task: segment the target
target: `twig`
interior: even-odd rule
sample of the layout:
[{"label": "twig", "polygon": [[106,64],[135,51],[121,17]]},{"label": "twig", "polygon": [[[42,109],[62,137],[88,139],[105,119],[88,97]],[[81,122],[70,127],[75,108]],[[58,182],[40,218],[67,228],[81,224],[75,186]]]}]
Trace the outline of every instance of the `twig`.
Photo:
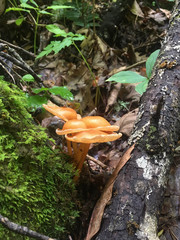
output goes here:
[{"label": "twig", "polygon": [[3,51],[8,49],[8,45],[6,44],[0,44],[0,51]]},{"label": "twig", "polygon": [[35,55],[33,53],[29,52],[26,50],[20,47],[10,43],[1,39],[0,38],[0,43],[2,43],[6,44],[11,47],[20,51],[26,54],[27,55],[32,56],[30,57],[35,58]]},{"label": "twig", "polygon": [[[0,58],[0,64],[4,69],[7,73],[8,74],[9,74],[12,79],[15,85],[15,81],[14,78],[11,74],[8,69],[9,67],[7,63]],[[12,67],[11,71],[15,74],[16,74],[19,79],[21,79],[21,77]],[[21,82],[20,85],[22,88]]]},{"label": "twig", "polygon": [[0,67],[2,67],[2,71],[3,70],[5,74],[7,74],[8,79],[11,81],[11,79],[13,83],[16,84],[15,80],[13,76],[7,69],[7,68],[4,67],[4,63],[2,61],[1,63],[1,58],[0,61]]},{"label": "twig", "polygon": [[42,81],[37,75],[31,68],[30,66],[23,61],[21,61],[15,58],[4,52],[0,52],[0,56],[5,57],[3,58],[7,59],[12,62],[16,65],[27,71],[28,73],[32,75],[39,85],[40,87],[42,82]]},{"label": "twig", "polygon": [[104,164],[100,161],[96,159],[89,155],[85,156],[89,159],[87,160],[91,160],[92,161],[103,168],[104,169],[108,168],[106,167],[108,166]]},{"label": "twig", "polygon": [[126,71],[132,68],[143,64],[146,63],[146,60],[142,60],[142,61],[135,63],[125,68],[124,71]]},{"label": "twig", "polygon": [[9,221],[9,219],[0,215],[0,222],[3,226],[12,231],[16,233],[30,237],[41,240],[57,240],[59,239],[51,238],[49,237],[41,234],[37,232],[31,230],[24,226],[19,225],[13,222]]},{"label": "twig", "polygon": [[109,75],[110,76],[122,71],[126,71],[137,66],[144,64],[146,61],[147,60],[142,60],[142,61],[135,63],[129,66],[122,70],[122,67],[118,69],[112,71]]}]

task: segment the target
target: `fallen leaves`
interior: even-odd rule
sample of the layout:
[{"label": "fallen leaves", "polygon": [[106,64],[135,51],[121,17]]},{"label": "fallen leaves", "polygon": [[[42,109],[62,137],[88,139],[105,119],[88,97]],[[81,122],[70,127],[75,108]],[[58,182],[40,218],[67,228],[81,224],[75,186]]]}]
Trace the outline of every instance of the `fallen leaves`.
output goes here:
[{"label": "fallen leaves", "polygon": [[133,111],[129,112],[121,117],[121,118],[114,124],[119,126],[119,131],[129,137],[130,136],[134,126],[134,122],[135,123],[138,111],[138,108],[134,109]]},{"label": "fallen leaves", "polygon": [[112,196],[112,193],[113,185],[117,176],[119,172],[126,163],[130,158],[131,157],[131,153],[133,150],[134,149],[134,145],[132,145],[124,154],[118,164],[112,175],[109,179],[100,198],[97,202],[95,206],[91,217],[89,226],[87,234],[85,240],[89,240],[98,232],[100,228],[101,222],[103,216],[104,210],[106,206],[110,200]]}]

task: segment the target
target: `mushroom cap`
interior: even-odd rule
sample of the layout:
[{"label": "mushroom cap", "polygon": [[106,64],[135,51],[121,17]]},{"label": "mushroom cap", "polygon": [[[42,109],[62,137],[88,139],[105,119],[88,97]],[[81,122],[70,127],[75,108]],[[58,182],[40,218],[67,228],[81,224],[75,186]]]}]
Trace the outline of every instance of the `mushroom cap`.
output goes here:
[{"label": "mushroom cap", "polygon": [[72,133],[74,133],[86,130],[87,128],[86,124],[80,119],[79,120],[77,119],[72,119],[74,120],[70,120],[65,123],[62,129],[61,131],[61,129],[57,129],[56,132],[58,135],[62,135]]},{"label": "mushroom cap", "polygon": [[118,131],[119,129],[119,127],[115,125],[110,125],[110,123],[104,118],[100,116],[88,116],[81,119],[85,122],[85,123],[87,127],[88,128],[93,129],[93,128],[97,130],[105,131],[109,132],[110,131]]},{"label": "mushroom cap", "polygon": [[65,107],[60,107],[54,104],[53,105],[49,105],[43,104],[43,106],[47,111],[56,116],[57,116],[65,121],[67,121],[73,119],[77,119],[79,116],[74,109]]},{"label": "mushroom cap", "polygon": [[65,135],[66,139],[73,142],[84,143],[92,143],[101,142],[99,143],[105,142],[112,141],[116,140],[122,136],[122,134],[120,133],[110,133],[104,132],[97,130],[88,130],[80,132],[72,134],[74,135],[68,134]]}]

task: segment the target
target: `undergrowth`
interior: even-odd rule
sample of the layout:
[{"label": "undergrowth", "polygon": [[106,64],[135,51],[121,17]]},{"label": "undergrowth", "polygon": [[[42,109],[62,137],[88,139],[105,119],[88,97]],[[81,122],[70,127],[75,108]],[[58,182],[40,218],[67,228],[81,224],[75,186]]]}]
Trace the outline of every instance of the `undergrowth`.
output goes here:
[{"label": "undergrowth", "polygon": [[[10,220],[46,235],[62,239],[67,239],[67,235],[72,228],[78,214],[75,203],[76,190],[72,179],[74,173],[72,165],[68,162],[66,157],[51,149],[48,145],[48,137],[42,128],[33,124],[33,120],[26,109],[26,102],[24,94],[14,85],[10,85],[0,79],[0,197],[0,213]],[[20,236],[8,230],[0,225],[0,239],[13,240],[31,239],[31,238]]]}]

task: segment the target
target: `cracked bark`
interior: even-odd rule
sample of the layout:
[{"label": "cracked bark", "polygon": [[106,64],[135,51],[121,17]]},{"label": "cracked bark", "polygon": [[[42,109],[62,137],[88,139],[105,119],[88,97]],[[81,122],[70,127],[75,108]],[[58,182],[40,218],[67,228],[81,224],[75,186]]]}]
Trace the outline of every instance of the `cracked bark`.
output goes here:
[{"label": "cracked bark", "polygon": [[129,161],[119,174],[114,185],[114,192],[117,193],[113,196],[111,204],[107,206],[104,213],[100,231],[96,234],[95,240],[115,240],[119,239],[124,240],[158,240],[157,232],[158,220],[158,215],[163,199],[164,190],[165,190],[171,165],[173,160],[174,150],[179,137],[180,127],[180,58],[179,54],[180,50],[180,43],[179,39],[180,33],[180,1],[178,1],[171,18],[168,31],[161,49],[160,54],[146,93],[142,96],[140,108],[134,131],[129,140],[129,144],[136,143],[135,148]]}]

